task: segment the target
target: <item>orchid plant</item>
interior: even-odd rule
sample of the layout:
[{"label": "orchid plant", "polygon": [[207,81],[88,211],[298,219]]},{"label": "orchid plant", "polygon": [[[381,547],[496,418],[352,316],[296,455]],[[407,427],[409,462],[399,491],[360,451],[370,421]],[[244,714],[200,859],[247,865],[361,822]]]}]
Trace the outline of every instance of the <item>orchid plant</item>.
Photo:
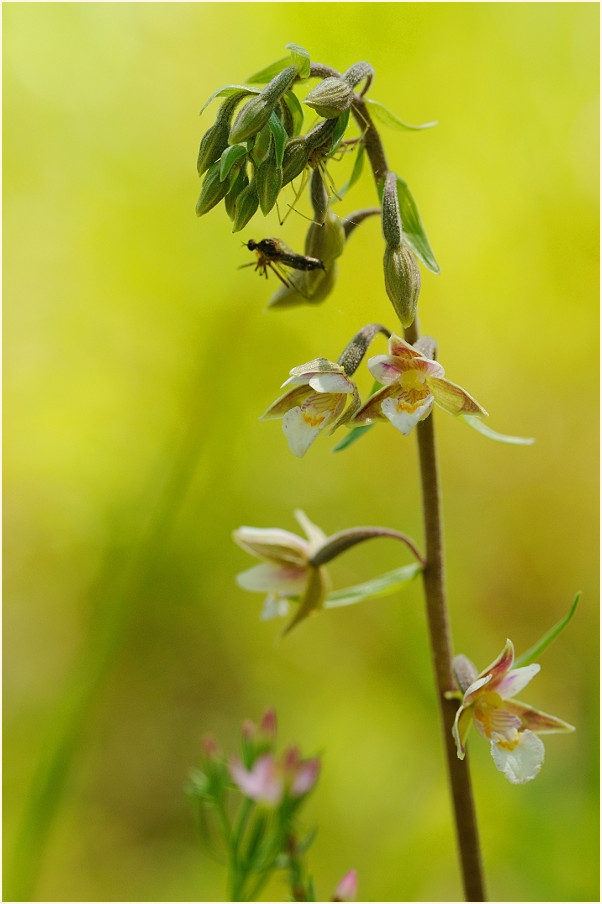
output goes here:
[{"label": "orchid plant", "polygon": [[[435,274],[440,271],[412,192],[405,181],[389,168],[378,124],[404,131],[422,130],[437,124],[409,125],[368,95],[375,71],[367,61],[354,64],[343,73],[312,60],[303,46],[288,44],[289,54],[252,75],[244,85],[230,84],[218,90],[208,99],[223,98],[215,122],[202,137],[197,166],[203,182],[196,212],[202,216],[223,202],[234,233],[243,229],[258,212],[265,216],[281,202],[294,207],[307,190],[312,211],[303,254],[291,251],[280,238],[247,244],[257,255],[257,269],[266,276],[270,270],[281,281],[268,306],[319,305],[335,290],[339,263],[350,235],[370,217],[380,216],[384,241],[383,288],[392,304],[392,327],[370,322],[356,331],[335,362],[318,346],[315,359],[292,368],[281,388],[285,390],[260,417],[280,420],[291,453],[302,458],[322,434],[348,431],[334,449],[338,454],[363,437],[368,428],[388,421],[404,436],[416,431],[420,463],[425,539],[424,553],[413,539],[390,527],[351,527],[328,536],[300,511],[295,513],[306,537],[278,528],[242,526],[233,533],[237,545],[262,561],[237,576],[241,588],[266,594],[262,618],[291,615],[285,634],[311,615],[394,592],[422,575],[433,668],[445,741],[463,885],[467,901],[487,899],[466,751],[470,725],[489,742],[495,766],[513,785],[529,782],[540,773],[545,753],[539,734],[572,731],[571,725],[514,699],[541,668],[533,662],[567,624],[577,607],[578,594],[567,616],[516,662],[510,639],[494,662],[480,673],[465,655],[454,656],[445,585],[441,494],[435,440],[435,405],[497,442],[528,446],[534,440],[500,434],[486,425],[487,411],[470,393],[446,377],[434,338],[422,335],[419,326],[420,264]],[[317,780],[318,760],[302,760],[296,748],[279,760],[274,756],[272,716],[266,716],[260,729],[248,729],[246,755],[228,762],[220,760],[213,742],[206,746],[203,779],[197,777],[197,798],[222,813],[222,831],[235,853],[230,856],[232,900],[252,900],[280,855],[290,866],[292,900],[315,900],[312,883],[305,881],[284,816],[268,831],[266,813],[293,813]],[[401,540],[413,561],[363,584],[333,590],[326,564],[355,544],[380,537]],[[366,158],[375,183],[378,204],[339,217],[337,205],[359,180]],[[247,831],[252,806],[265,813],[259,829],[264,859],[241,858],[241,832]],[[354,376],[379,333],[388,339],[387,352],[368,357],[367,367],[375,382],[370,395],[362,401]],[[244,794],[247,808],[235,824],[225,817],[225,788]],[[347,150],[355,155],[348,182],[337,189],[330,170]],[[354,870],[339,883],[333,900],[351,900],[357,892]],[[318,80],[300,102],[297,91]],[[313,118],[304,132],[307,109]],[[243,824],[238,836],[231,827]]]}]

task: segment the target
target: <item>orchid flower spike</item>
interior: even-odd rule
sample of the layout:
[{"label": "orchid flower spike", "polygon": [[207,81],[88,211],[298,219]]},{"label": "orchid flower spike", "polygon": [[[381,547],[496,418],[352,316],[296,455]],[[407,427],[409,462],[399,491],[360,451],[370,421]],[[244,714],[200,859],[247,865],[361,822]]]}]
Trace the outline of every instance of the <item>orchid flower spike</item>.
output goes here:
[{"label": "orchid flower spike", "polygon": [[310,560],[326,540],[324,533],[308,519],[304,512],[296,510],[295,517],[305,532],[307,539],[280,528],[258,528],[243,526],[233,532],[233,540],[247,552],[265,561],[237,575],[237,583],[246,590],[268,592],[261,615],[265,619],[287,614],[292,600],[300,604],[296,615],[286,628],[285,633],[311,613],[321,608],[330,586],[328,574],[324,566],[313,566]]},{"label": "orchid flower spike", "polygon": [[478,417],[487,417],[487,412],[464,389],[444,377],[444,369],[438,362],[425,357],[420,351],[393,333],[388,342],[390,354],[374,356],[368,360],[368,368],[376,380],[384,385],[359,408],[353,418],[354,425],[361,425],[371,421],[388,419],[402,434],[408,435],[416,424],[430,414],[434,403],[453,415],[466,414]]},{"label": "orchid flower spike", "polygon": [[302,457],[320,433],[327,428],[332,432],[351,418],[358,409],[361,402],[355,382],[346,375],[343,367],[324,358],[317,358],[290,371],[291,375],[282,386],[292,386],[261,415],[261,419],[282,418],[284,432],[292,452],[298,457]]},{"label": "orchid flower spike", "polygon": [[504,648],[496,660],[475,678],[465,691],[462,703],[456,714],[453,732],[459,758],[464,759],[467,734],[473,722],[481,735],[490,741],[492,757],[497,768],[512,784],[523,784],[535,778],[541,769],[545,752],[543,743],[537,734],[574,731],[574,727],[555,717],[535,709],[514,699],[514,695],[520,692],[541,669],[536,663],[512,670],[514,651],[512,641],[507,640]]}]

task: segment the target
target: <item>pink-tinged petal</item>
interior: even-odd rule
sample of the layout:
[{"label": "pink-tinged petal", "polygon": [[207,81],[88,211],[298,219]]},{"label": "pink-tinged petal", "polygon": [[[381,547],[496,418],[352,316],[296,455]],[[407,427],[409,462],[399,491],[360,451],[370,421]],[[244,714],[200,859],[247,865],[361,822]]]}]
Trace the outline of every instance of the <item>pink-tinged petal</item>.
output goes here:
[{"label": "pink-tinged petal", "polygon": [[[516,736],[521,724],[520,719],[502,706],[496,708],[495,704],[491,706],[487,704],[487,695],[475,705],[474,718],[475,725],[480,734],[489,740],[512,740]],[[491,694],[491,698],[502,704],[501,698],[496,694]]]},{"label": "pink-tinged petal", "polygon": [[397,383],[384,387],[372,395],[357,411],[352,420],[353,425],[361,425],[374,420],[386,420],[385,416],[382,412],[382,402],[398,391]]},{"label": "pink-tinged petal", "polygon": [[467,736],[471,725],[473,716],[472,709],[468,709],[463,705],[457,710],[452,733],[456,743],[458,758],[463,759],[466,752],[465,748]]},{"label": "pink-tinged petal", "polygon": [[511,641],[507,639],[505,646],[500,654],[489,666],[480,673],[479,678],[490,674],[492,679],[488,689],[492,690],[496,687],[498,682],[502,679],[511,668],[514,660],[514,649]]},{"label": "pink-tinged petal", "polygon": [[507,747],[502,743],[491,742],[491,753],[498,770],[504,773],[507,779],[513,784],[523,784],[534,779],[540,771],[545,755],[545,749],[543,743],[536,735],[529,731],[525,731],[520,734],[518,743],[514,746],[510,745]]},{"label": "pink-tinged petal", "polygon": [[322,393],[342,393],[346,394],[354,392],[354,383],[347,377],[343,374],[329,373],[317,374],[312,376],[309,381],[309,385],[317,392]]},{"label": "pink-tinged petal", "polygon": [[369,358],[367,363],[371,374],[377,381],[386,386],[399,380],[405,371],[412,368],[412,359],[403,359],[398,357],[386,355],[379,355]]},{"label": "pink-tinged petal", "polygon": [[[329,435],[335,432],[342,425],[350,422],[361,406],[361,400],[358,389],[354,385],[354,391],[349,403],[329,429]],[[347,402],[347,398],[345,398],[344,403]]]},{"label": "pink-tinged petal", "polygon": [[282,426],[291,451],[296,457],[303,457],[324,427],[325,416],[319,417],[313,417],[311,411],[305,413],[300,406],[287,411],[283,418]]},{"label": "pink-tinged petal", "polygon": [[388,341],[389,353],[391,356],[395,356],[407,359],[424,357],[412,346],[395,334],[392,334]]},{"label": "pink-tinged petal", "polygon": [[473,705],[481,694],[483,693],[482,689],[492,681],[492,675],[481,675],[470,684],[465,693],[463,700],[463,707],[467,707]]},{"label": "pink-tinged petal", "polygon": [[239,586],[249,591],[268,592],[276,592],[281,595],[298,594],[303,592],[308,576],[309,566],[299,568],[267,562],[263,562],[237,575],[236,580]]},{"label": "pink-tinged petal", "polygon": [[496,683],[495,690],[502,698],[507,699],[512,698],[524,688],[540,670],[540,666],[536,664],[533,664],[519,668],[511,670],[500,680]]},{"label": "pink-tinged petal", "polygon": [[273,403],[269,406],[259,419],[271,419],[281,417],[290,409],[302,404],[303,400],[312,392],[308,385],[295,386],[282,395]]},{"label": "pink-tinged petal", "polygon": [[233,760],[230,764],[229,768],[232,779],[246,797],[269,806],[275,806],[281,801],[284,789],[282,779],[278,774],[277,766],[272,755],[264,754],[257,759],[250,770],[245,769],[240,760]]},{"label": "pink-tinged petal", "polygon": [[429,414],[432,407],[432,396],[427,396],[425,401],[417,406],[412,406],[409,411],[402,397],[385,399],[382,403],[382,412],[393,425],[397,429],[404,435],[408,435],[416,424],[423,419]]},{"label": "pink-tinged petal", "polygon": [[255,556],[302,567],[309,557],[309,547],[307,541],[291,532],[277,528],[258,528],[243,526],[233,532],[233,539],[241,548]]},{"label": "pink-tinged petal", "polygon": [[448,412],[455,415],[468,414],[478,417],[488,417],[487,411],[481,407],[475,399],[461,387],[444,378],[428,376],[428,383],[438,405]]},{"label": "pink-tinged petal", "polygon": [[295,797],[300,797],[306,794],[315,786],[320,770],[320,760],[316,758],[301,762],[298,768],[295,777],[290,786],[290,794]]},{"label": "pink-tinged petal", "polygon": [[333,901],[338,902],[353,902],[357,895],[357,874],[355,869],[352,869],[343,877],[337,886],[333,897]]},{"label": "pink-tinged petal", "polygon": [[553,716],[515,700],[509,700],[504,702],[504,707],[520,719],[522,728],[531,730],[532,732],[540,734],[546,733],[562,733],[575,731],[575,727]]},{"label": "pink-tinged petal", "polygon": [[309,556],[311,557],[316,551],[326,541],[326,535],[319,527],[312,522],[302,510],[298,509],[294,511],[295,518],[307,536],[309,543]]}]

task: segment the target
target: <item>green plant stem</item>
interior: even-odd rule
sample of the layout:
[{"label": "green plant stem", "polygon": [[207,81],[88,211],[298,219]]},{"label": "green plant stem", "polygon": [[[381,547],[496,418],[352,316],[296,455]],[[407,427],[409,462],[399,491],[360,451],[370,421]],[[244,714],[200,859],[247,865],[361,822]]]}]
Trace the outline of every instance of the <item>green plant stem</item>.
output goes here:
[{"label": "green plant stem", "polygon": [[[444,542],[441,499],[433,413],[428,418],[417,425],[417,430],[425,531],[426,562],[423,572],[423,577],[431,653],[441,716],[465,898],[469,901],[485,901],[486,896],[476,817],[467,758],[462,761],[458,759],[452,732],[458,702],[446,699],[445,693],[456,689],[452,671],[453,651],[445,588]],[[364,131],[364,142],[377,187],[387,177],[388,165],[380,136],[363,101],[355,97],[352,109],[357,122]],[[417,318],[405,332],[406,341],[414,345],[420,335]]]}]

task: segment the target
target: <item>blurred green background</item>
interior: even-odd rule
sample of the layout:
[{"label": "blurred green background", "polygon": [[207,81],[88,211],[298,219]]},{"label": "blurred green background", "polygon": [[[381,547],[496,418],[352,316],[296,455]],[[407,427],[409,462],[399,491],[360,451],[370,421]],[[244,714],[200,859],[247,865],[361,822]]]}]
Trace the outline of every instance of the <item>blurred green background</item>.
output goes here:
[{"label": "blurred green background", "polygon": [[[281,739],[324,754],[323,774],[304,818],[320,828],[310,859],[319,895],[327,900],[344,872],[357,868],[361,900],[457,900],[461,897],[419,581],[406,592],[312,619],[278,645],[281,623],[259,621],[261,598],[238,589],[233,576],[253,563],[229,538],[240,524],[297,529],[291,511],[300,505],[328,534],[355,524],[384,524],[422,539],[415,443],[385,425],[339,456],[329,454],[334,441],[321,437],[302,461],[290,455],[279,422],[258,422],[290,368],[320,354],[335,359],[352,334],[368,321],[395,322],[381,282],[382,238],[375,218],[351,238],[335,292],[322,306],[266,312],[271,285],[238,266],[249,258],[240,241],[277,234],[300,251],[308,222],[293,213],[281,230],[274,215],[233,236],[223,206],[195,219],[197,146],[218,105],[197,116],[208,95],[281,57],[289,40],[305,45],[314,59],[342,70],[364,58],[377,69],[371,95],[410,123],[438,119],[438,128],[417,134],[382,131],[391,165],[411,184],[443,273],[422,272],[421,328],[437,337],[446,374],[479,398],[497,431],[537,437],[534,447],[499,446],[437,411],[447,534],[449,595],[456,648],[484,668],[510,635],[519,654],[565,614],[577,589],[584,592],[576,619],[541,659],[543,669],[524,699],[578,726],[575,734],[546,738],[547,761],[536,782],[514,788],[494,768],[487,745],[474,735],[470,755],[489,886],[493,900],[598,900],[598,884],[598,206],[598,4],[285,3],[4,3],[4,165],[5,507],[4,735],[5,875],[7,900],[215,900],[225,896],[225,871],[202,851],[183,787],[207,731],[235,750],[243,718],[277,707]],[[381,541],[348,552],[332,570],[340,587],[410,561],[395,545]],[[376,202],[368,171],[339,212]],[[276,882],[264,899],[280,900],[286,889]]]}]

